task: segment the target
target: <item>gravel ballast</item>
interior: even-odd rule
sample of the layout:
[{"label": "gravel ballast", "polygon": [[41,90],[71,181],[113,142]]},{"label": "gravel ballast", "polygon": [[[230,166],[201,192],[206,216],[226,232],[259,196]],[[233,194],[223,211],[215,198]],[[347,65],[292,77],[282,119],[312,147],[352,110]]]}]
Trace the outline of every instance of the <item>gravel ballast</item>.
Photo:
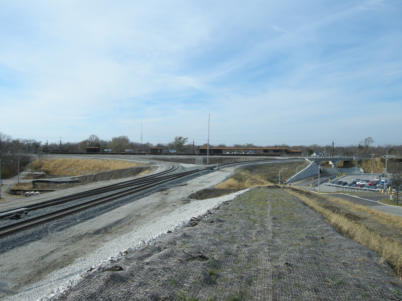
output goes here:
[{"label": "gravel ballast", "polygon": [[[191,217],[203,214],[220,203],[234,198],[236,194],[201,201],[189,199],[189,195],[199,190],[205,189],[222,181],[233,172],[233,168],[228,168],[194,178],[184,183],[170,184],[157,192],[138,198],[133,198],[131,202],[88,219],[85,215],[91,216],[93,210],[79,216],[75,215],[55,222],[45,226],[40,226],[20,236],[19,245],[12,245],[15,238],[3,239],[0,245],[7,247],[10,243],[10,248],[4,248],[0,255],[0,299],[13,300],[37,300],[45,296],[50,296],[58,293],[81,279],[81,275],[91,268],[95,268],[128,249],[137,247],[189,221]],[[65,227],[66,222],[72,225]]]},{"label": "gravel ballast", "polygon": [[217,208],[202,216],[192,218],[186,226],[164,235],[151,243],[138,249],[125,252],[122,257],[89,273],[74,287],[64,293],[58,300],[402,300],[402,281],[396,277],[393,270],[375,253],[338,233],[318,214],[306,206],[295,197],[278,188],[258,188],[238,196],[235,200],[223,203]]}]

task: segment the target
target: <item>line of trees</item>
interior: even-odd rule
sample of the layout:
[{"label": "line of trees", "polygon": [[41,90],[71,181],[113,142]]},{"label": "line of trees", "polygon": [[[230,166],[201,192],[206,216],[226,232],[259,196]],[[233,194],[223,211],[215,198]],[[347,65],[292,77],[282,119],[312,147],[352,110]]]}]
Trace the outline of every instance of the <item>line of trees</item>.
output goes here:
[{"label": "line of trees", "polygon": [[[0,158],[2,161],[2,171],[3,177],[9,177],[16,174],[19,160],[22,167],[28,163],[30,157],[26,154],[53,153],[82,153],[87,151],[87,148],[98,148],[102,151],[106,150],[112,152],[120,153],[124,152],[145,153],[150,153],[150,147],[158,147],[164,150],[164,152],[174,152],[180,154],[191,154],[196,153],[197,148],[193,143],[189,143],[188,137],[176,136],[171,143],[161,144],[140,143],[131,141],[127,136],[120,136],[107,140],[100,139],[97,135],[91,135],[86,139],[80,142],[75,143],[58,141],[60,143],[43,143],[33,140],[14,139],[7,135],[0,133]],[[304,157],[314,153],[326,155],[369,156],[372,155],[378,156],[389,155],[402,156],[402,145],[373,146],[374,142],[373,138],[367,137],[358,144],[349,146],[319,145],[312,145],[308,146],[302,145],[292,147],[301,150]],[[253,143],[241,144],[243,145],[236,144],[235,147],[257,147]],[[276,145],[274,146],[289,147],[288,145]],[[224,143],[217,146],[225,147]]]},{"label": "line of trees", "polygon": [[[97,135],[91,135],[85,140],[76,143],[59,141],[59,143],[42,143],[34,140],[12,139],[10,136],[0,133],[0,155],[9,154],[51,152],[75,153],[86,152],[88,147],[98,147],[102,150],[109,150],[112,152],[124,152],[128,150],[135,152],[141,152],[148,153],[151,147],[158,147],[170,150],[174,150],[178,153],[192,153],[195,147],[193,143],[189,143],[188,137],[176,136],[172,142],[165,144],[140,143],[131,141],[127,136],[120,136],[107,140],[100,139]],[[307,156],[320,153],[326,156],[335,155],[345,155],[349,156],[358,155],[369,155],[382,156],[386,154],[400,156],[402,156],[402,145],[373,146],[374,141],[372,137],[368,137],[356,145],[345,146],[323,145],[303,145],[291,146],[283,144],[273,146],[284,147],[290,147],[301,150],[303,155]],[[234,147],[258,147],[250,142],[245,144],[235,144]],[[225,147],[225,144],[219,144],[218,147]]]},{"label": "line of trees", "polygon": [[41,146],[40,142],[34,140],[30,140],[12,139],[10,136],[0,133],[0,150],[1,170],[1,174],[2,178],[8,178],[17,175],[18,171],[18,168],[23,169],[26,165],[30,163],[31,157],[26,154],[33,153],[37,153]]}]

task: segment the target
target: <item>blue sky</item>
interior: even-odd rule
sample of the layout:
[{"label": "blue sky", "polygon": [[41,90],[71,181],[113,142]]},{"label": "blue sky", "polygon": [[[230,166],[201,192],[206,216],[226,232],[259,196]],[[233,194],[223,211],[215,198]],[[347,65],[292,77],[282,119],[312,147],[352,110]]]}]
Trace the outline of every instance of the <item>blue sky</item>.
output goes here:
[{"label": "blue sky", "polygon": [[104,139],[124,134],[134,141],[139,141],[142,122],[144,141],[166,143],[178,136],[185,136],[199,144],[206,143],[208,113],[211,112],[211,143],[216,144],[254,143],[261,145],[290,144],[329,144],[333,141],[339,145],[356,144],[370,135],[377,144],[402,144],[402,0],[384,0],[334,1],[330,0],[278,1],[85,1],[71,0],[45,1],[1,0],[0,5],[0,132],[19,138],[31,138],[43,141],[82,141],[93,133]]}]

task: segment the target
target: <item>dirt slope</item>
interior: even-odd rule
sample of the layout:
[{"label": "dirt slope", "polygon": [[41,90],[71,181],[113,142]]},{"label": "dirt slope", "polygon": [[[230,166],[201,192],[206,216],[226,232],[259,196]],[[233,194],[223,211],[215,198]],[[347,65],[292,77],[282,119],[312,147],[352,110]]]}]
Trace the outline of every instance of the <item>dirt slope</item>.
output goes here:
[{"label": "dirt slope", "polygon": [[402,300],[402,282],[395,275],[390,267],[383,263],[375,253],[338,233],[319,215],[295,197],[277,188],[259,188],[242,195],[231,202],[225,203],[216,210],[200,219],[195,217],[187,226],[172,233],[167,234],[153,244],[127,254],[124,258],[88,275],[81,283],[58,300]]}]

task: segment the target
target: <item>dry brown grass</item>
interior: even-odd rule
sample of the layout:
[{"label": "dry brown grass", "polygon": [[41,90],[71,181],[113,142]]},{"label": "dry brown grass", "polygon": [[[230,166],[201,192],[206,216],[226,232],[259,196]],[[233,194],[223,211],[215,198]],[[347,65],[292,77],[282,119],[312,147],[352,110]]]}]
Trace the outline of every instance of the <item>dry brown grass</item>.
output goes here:
[{"label": "dry brown grass", "polygon": [[126,161],[114,160],[88,159],[66,159],[46,159],[36,160],[31,163],[31,168],[37,171],[41,171],[45,172],[49,176],[76,176],[99,173],[100,172],[115,170],[129,168],[138,166],[141,164]]},{"label": "dry brown grass", "polygon": [[312,192],[300,189],[292,188],[288,188],[289,192],[294,195],[307,205],[324,216],[330,223],[342,233],[355,240],[361,244],[368,247],[376,252],[385,260],[394,267],[398,275],[402,278],[402,218],[381,212],[340,199],[325,196]]},{"label": "dry brown grass", "polygon": [[32,182],[28,182],[30,183],[20,183],[16,184],[11,188],[14,190],[31,190],[33,189]]},{"label": "dry brown grass", "polygon": [[298,162],[294,163],[270,164],[257,165],[237,169],[234,175],[225,181],[215,186],[216,189],[236,189],[240,190],[254,187],[271,185],[278,182],[278,175],[281,170],[281,180],[286,179],[294,174],[308,165],[308,162]]},{"label": "dry brown grass", "polygon": [[371,173],[373,166],[373,172],[376,173],[382,173],[384,170],[384,163],[382,159],[380,158],[374,158],[372,159],[362,160],[361,164],[360,164],[362,169],[363,167],[364,172],[369,173]]},{"label": "dry brown grass", "polygon": [[260,186],[265,186],[271,184],[273,184],[262,177],[262,176],[258,174],[254,174],[247,170],[238,170],[234,175],[223,182],[215,186],[216,189],[232,189],[241,190],[247,188],[255,187]]},{"label": "dry brown grass", "polygon": [[[399,199],[398,204],[395,203],[395,199],[391,200],[388,198],[381,199],[380,202],[384,203],[385,204],[396,206],[402,206],[402,201],[400,196]],[[396,198],[396,197],[394,194],[393,196]]]}]

